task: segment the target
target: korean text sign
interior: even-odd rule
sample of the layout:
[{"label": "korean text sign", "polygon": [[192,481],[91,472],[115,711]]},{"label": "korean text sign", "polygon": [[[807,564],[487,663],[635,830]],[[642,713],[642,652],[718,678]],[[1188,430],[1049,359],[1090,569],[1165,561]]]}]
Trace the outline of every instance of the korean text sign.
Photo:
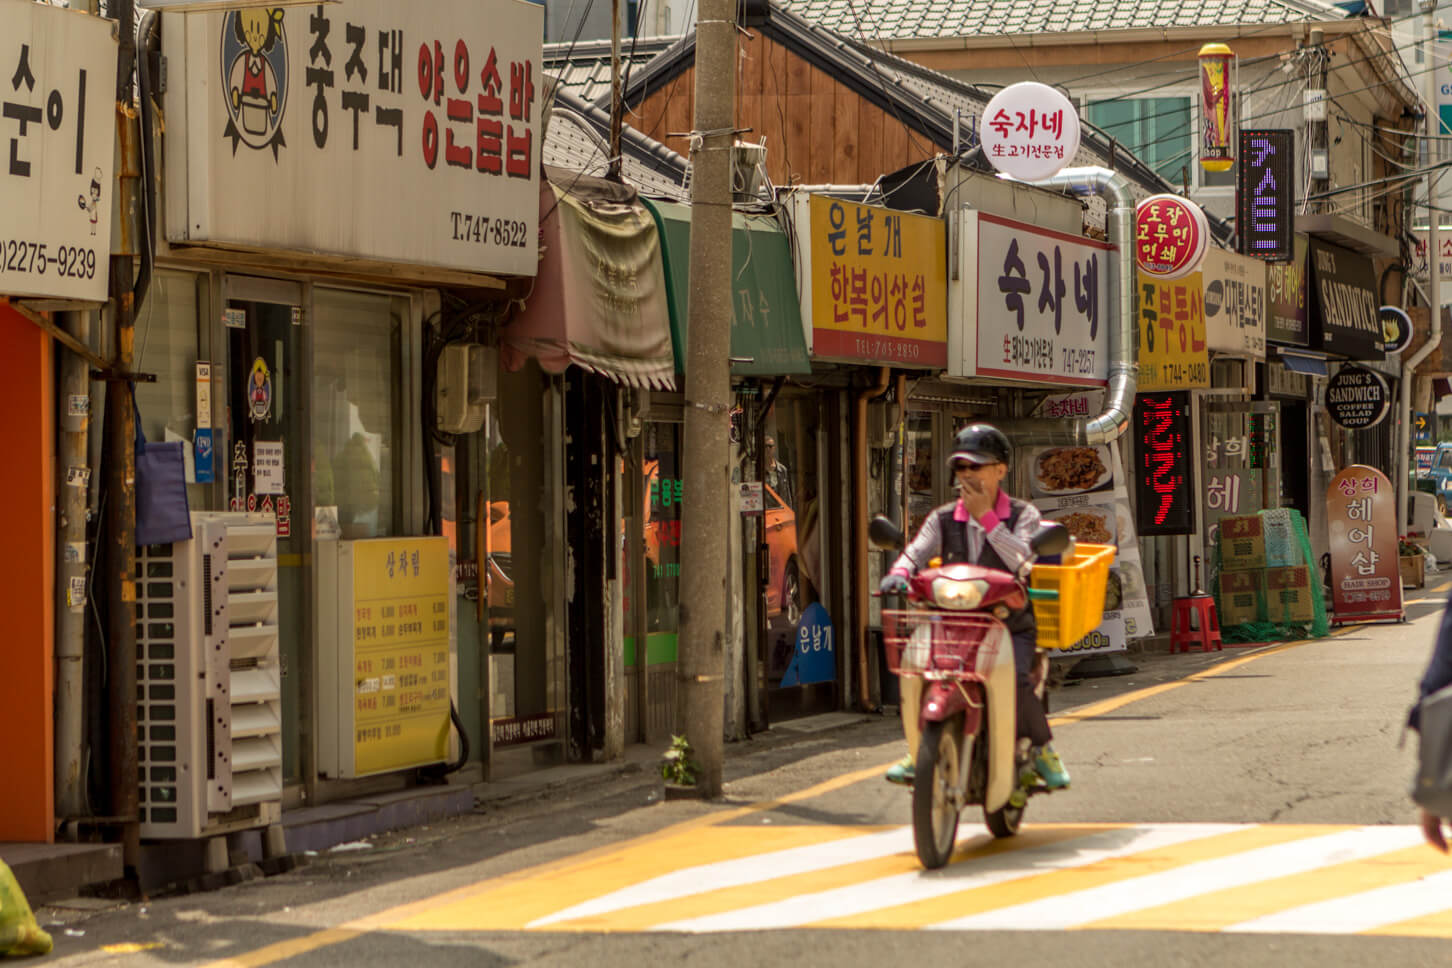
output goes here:
[{"label": "korean text sign", "polygon": [[1138,315],[1140,372],[1139,389],[1145,391],[1209,387],[1209,369],[1201,273],[1195,273],[1171,282],[1159,281],[1141,271],[1138,275]]},{"label": "korean text sign", "polygon": [[110,22],[78,11],[29,2],[0,1],[0,295],[105,301],[107,292],[107,265],[111,236],[117,45]]},{"label": "korean text sign", "polygon": [[1195,530],[1195,496],[1193,474],[1189,393],[1177,392],[1139,394],[1135,400],[1131,430],[1134,439],[1135,468],[1134,479],[1139,533],[1144,536],[1190,534]]},{"label": "korean text sign", "polygon": [[1210,350],[1259,358],[1265,356],[1267,291],[1266,282],[1266,265],[1261,261],[1213,247],[1207,251],[1202,263],[1203,295],[1207,345]]},{"label": "korean text sign", "polygon": [[1331,579],[1335,620],[1339,623],[1370,619],[1400,619],[1403,613],[1402,586],[1399,564],[1395,493],[1387,477],[1376,469],[1363,465],[1353,465],[1336,474],[1327,490],[1326,500],[1331,562]]},{"label": "korean text sign", "polygon": [[354,774],[359,776],[439,761],[447,757],[450,715],[450,611],[451,578],[447,538],[383,538],[353,542],[353,718]]},{"label": "korean text sign", "polygon": [[851,360],[935,368],[947,365],[946,258],[945,228],[943,220],[814,195],[809,200],[810,250],[810,323],[814,358]]},{"label": "korean text sign", "polygon": [[1113,254],[1110,245],[981,213],[965,213],[965,219],[977,219],[976,297],[965,299],[965,314],[977,310],[977,340],[965,339],[965,350],[972,346],[973,361],[964,360],[964,376],[986,375],[1054,385],[1103,386],[1108,374],[1108,330],[1113,324],[1108,312],[1108,273]]},{"label": "korean text sign", "polygon": [[173,76],[167,92],[168,171],[186,173],[168,182],[168,235],[171,240],[287,250],[488,273],[534,275],[537,263],[541,112],[545,82],[541,72],[542,6],[523,0],[437,0],[405,5],[381,0],[348,0],[335,5],[259,8],[212,14],[167,15],[164,41]]}]

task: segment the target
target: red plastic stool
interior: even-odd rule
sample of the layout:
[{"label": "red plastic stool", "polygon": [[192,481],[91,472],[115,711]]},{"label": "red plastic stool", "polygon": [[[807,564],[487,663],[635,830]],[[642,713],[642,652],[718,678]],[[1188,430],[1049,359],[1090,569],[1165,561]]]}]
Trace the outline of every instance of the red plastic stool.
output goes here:
[{"label": "red plastic stool", "polygon": [[1201,652],[1223,650],[1220,627],[1213,597],[1206,595],[1194,595],[1174,599],[1171,629],[1171,653],[1188,652],[1198,643]]}]

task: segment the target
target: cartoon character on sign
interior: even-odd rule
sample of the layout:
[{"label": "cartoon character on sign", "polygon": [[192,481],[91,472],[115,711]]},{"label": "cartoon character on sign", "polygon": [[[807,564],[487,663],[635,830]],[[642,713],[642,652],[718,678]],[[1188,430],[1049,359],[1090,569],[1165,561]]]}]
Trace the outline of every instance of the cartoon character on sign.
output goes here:
[{"label": "cartoon character on sign", "polygon": [[257,149],[272,148],[275,160],[281,146],[285,145],[281,130],[288,88],[287,42],[284,24],[285,12],[281,7],[242,10],[228,13],[223,19],[221,62],[229,121],[224,135],[232,140],[234,154],[240,142]]},{"label": "cartoon character on sign", "polygon": [[260,357],[255,359],[248,378],[247,397],[249,416],[254,422],[266,420],[270,415],[273,392],[271,376],[265,361]]},{"label": "cartoon character on sign", "polygon": [[92,236],[96,235],[99,216],[99,203],[102,191],[102,171],[98,166],[90,183],[89,190],[89,198],[86,194],[78,196],[78,203],[81,210],[89,214]]}]

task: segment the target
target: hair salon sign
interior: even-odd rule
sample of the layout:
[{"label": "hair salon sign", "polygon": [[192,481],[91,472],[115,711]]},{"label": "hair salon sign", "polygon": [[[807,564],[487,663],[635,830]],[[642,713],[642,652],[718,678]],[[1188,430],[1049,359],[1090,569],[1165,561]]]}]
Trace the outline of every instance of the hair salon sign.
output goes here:
[{"label": "hair salon sign", "polygon": [[167,92],[167,169],[183,175],[168,180],[168,237],[174,242],[293,251],[487,273],[533,275],[537,262],[538,189],[543,77],[540,66],[543,7],[527,0],[438,0],[410,5],[374,0],[344,0],[336,5],[259,7],[209,14],[168,14],[163,38],[172,76]]}]

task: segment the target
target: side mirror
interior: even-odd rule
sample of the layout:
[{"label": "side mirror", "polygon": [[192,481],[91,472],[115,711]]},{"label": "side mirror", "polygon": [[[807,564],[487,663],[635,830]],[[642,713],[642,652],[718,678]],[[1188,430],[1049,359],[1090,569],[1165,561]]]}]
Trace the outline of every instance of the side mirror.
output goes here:
[{"label": "side mirror", "polygon": [[1030,539],[1030,546],[1036,556],[1042,557],[1062,554],[1069,548],[1072,538],[1071,534],[1066,527],[1056,522],[1044,522]]},{"label": "side mirror", "polygon": [[890,519],[880,514],[872,518],[868,527],[868,534],[871,544],[880,550],[900,550],[905,544],[904,534],[898,526]]}]

